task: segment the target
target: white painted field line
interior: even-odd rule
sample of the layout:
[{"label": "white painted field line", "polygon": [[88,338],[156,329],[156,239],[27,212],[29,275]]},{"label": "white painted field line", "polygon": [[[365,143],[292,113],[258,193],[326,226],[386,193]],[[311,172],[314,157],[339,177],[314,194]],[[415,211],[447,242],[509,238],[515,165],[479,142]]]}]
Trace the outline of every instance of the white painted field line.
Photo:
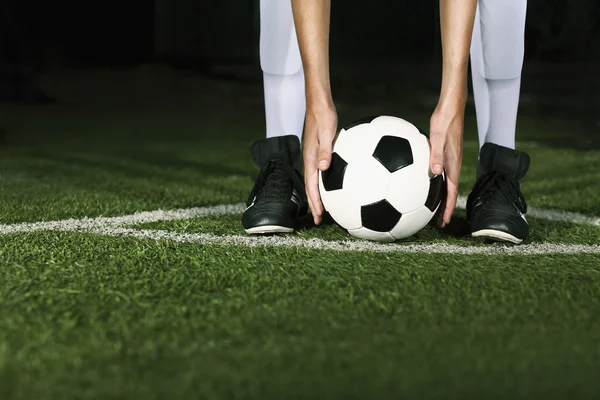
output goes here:
[{"label": "white painted field line", "polygon": [[[87,230],[98,227],[107,226],[124,226],[145,223],[167,221],[183,220],[211,216],[236,215],[241,214],[245,206],[241,203],[236,204],[222,205],[173,210],[161,210],[149,211],[114,217],[102,217],[28,223],[24,223],[0,225],[0,235],[15,233],[48,230],[61,230],[65,231],[80,230]],[[557,210],[548,210],[531,207],[527,215],[531,217],[554,221],[566,222],[584,225],[600,226],[600,218],[576,213]],[[466,208],[466,196],[460,196],[456,207],[462,209]]]},{"label": "white painted field line", "polygon": [[0,235],[23,232],[50,230],[60,230],[64,231],[81,230],[87,230],[103,226],[119,226],[164,221],[184,220],[189,219],[211,216],[217,216],[241,214],[245,207],[243,204],[233,204],[229,205],[222,205],[174,210],[160,210],[140,212],[128,215],[113,217],[103,217],[59,220],[55,221],[0,225]]},{"label": "white painted field line", "polygon": [[384,244],[366,241],[349,240],[345,241],[329,241],[315,238],[307,239],[290,236],[264,236],[216,235],[208,233],[192,233],[172,232],[161,230],[141,230],[111,226],[95,228],[91,232],[102,235],[132,237],[140,239],[158,241],[168,240],[183,243],[202,245],[214,245],[256,247],[261,246],[295,248],[301,247],[310,249],[361,252],[394,253],[425,253],[475,255],[513,255],[517,254],[528,255],[559,254],[600,254],[600,245],[541,244],[529,244],[517,246],[494,245],[482,246],[461,246],[442,243],[426,244]]},{"label": "white painted field line", "polygon": [[[154,240],[169,240],[184,243],[223,245],[236,245],[248,247],[266,246],[289,247],[299,247],[328,250],[391,253],[397,252],[408,253],[480,254],[485,255],[524,254],[600,254],[600,245],[543,244],[529,244],[516,247],[498,246],[460,246],[441,243],[431,244],[383,244],[365,241],[328,241],[320,239],[306,239],[290,236],[258,237],[252,236],[226,235],[222,236],[209,233],[196,234],[180,232],[171,232],[159,230],[139,230],[126,227],[135,224],[163,221],[183,220],[209,216],[236,215],[241,214],[244,208],[244,204],[233,204],[166,211],[160,210],[143,212],[115,217],[103,217],[5,225],[0,225],[0,235],[13,233],[45,230],[80,231],[113,236],[126,236]],[[600,225],[599,219],[575,213],[538,209],[531,210],[539,218],[585,224]],[[464,209],[466,198],[460,197],[458,207]]]},{"label": "white painted field line", "polygon": [[[572,223],[580,225],[589,225],[600,226],[600,217],[592,216],[588,216],[580,213],[549,209],[545,209],[533,207],[528,207],[527,217],[561,222]],[[457,203],[457,208],[462,209],[466,209],[467,197],[465,196],[459,196]]]}]

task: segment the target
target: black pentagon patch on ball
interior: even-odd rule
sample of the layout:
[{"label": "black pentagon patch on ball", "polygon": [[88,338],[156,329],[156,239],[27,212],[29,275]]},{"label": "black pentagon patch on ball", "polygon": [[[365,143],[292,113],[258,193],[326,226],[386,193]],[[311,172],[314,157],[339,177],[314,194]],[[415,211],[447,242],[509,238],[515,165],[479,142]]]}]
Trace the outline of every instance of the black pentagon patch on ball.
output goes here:
[{"label": "black pentagon patch on ball", "polygon": [[322,172],[322,179],[323,185],[326,191],[338,190],[342,189],[345,174],[348,164],[346,161],[341,158],[338,153],[334,152],[332,155],[330,166],[327,170]]},{"label": "black pentagon patch on ball", "polygon": [[445,195],[446,191],[446,183],[445,179],[443,175],[437,175],[430,179],[430,187],[427,199],[426,198],[425,206],[433,213],[439,205]]},{"label": "black pentagon patch on ball", "polygon": [[376,159],[391,173],[413,164],[413,155],[410,143],[407,139],[395,136],[390,136],[386,135],[381,138],[372,156]]},{"label": "black pentagon patch on ball", "polygon": [[361,206],[361,218],[363,227],[378,232],[388,232],[394,228],[401,218],[402,214],[398,211],[386,200],[383,200],[369,205]]},{"label": "black pentagon patch on ball", "polygon": [[356,126],[364,124],[367,124],[371,122],[376,118],[379,116],[367,116],[352,122],[343,128],[344,130],[348,130]]}]

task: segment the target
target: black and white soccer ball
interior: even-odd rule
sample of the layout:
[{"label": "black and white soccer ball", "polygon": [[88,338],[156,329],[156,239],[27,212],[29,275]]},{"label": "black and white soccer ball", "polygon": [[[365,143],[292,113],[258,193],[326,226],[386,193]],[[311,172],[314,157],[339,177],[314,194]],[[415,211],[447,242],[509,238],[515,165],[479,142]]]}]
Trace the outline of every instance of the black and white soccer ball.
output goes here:
[{"label": "black and white soccer ball", "polygon": [[325,209],[339,225],[355,237],[382,242],[391,242],[414,235],[428,224],[436,213],[443,199],[446,182],[444,175],[433,175],[430,169],[430,145],[428,137],[414,125],[403,119],[390,116],[379,116],[362,119],[342,129],[335,140],[330,168],[320,174],[319,182],[321,198]]}]

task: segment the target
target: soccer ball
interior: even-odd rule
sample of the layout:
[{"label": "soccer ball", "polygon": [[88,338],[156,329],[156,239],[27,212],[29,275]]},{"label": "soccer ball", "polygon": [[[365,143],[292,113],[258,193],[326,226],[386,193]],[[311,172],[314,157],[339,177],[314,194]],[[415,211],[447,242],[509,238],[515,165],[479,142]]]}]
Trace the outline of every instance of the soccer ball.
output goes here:
[{"label": "soccer ball", "polygon": [[446,181],[444,175],[433,175],[430,170],[430,145],[428,137],[415,126],[406,120],[390,116],[367,117],[341,129],[334,144],[330,168],[319,174],[320,195],[325,209],[337,223],[355,237],[382,242],[391,242],[411,236],[426,226],[436,213],[443,199]]}]

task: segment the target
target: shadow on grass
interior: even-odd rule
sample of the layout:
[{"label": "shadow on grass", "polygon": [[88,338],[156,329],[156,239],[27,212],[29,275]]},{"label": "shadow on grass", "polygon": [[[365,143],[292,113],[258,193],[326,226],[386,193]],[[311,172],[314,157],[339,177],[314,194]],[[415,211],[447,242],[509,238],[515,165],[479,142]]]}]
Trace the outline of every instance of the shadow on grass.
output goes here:
[{"label": "shadow on grass", "polygon": [[470,226],[466,218],[462,216],[454,216],[449,224],[447,224],[444,228],[440,230],[441,235],[446,236],[450,236],[459,239],[470,238]]},{"label": "shadow on grass", "polygon": [[322,221],[320,225],[316,225],[313,218],[312,214],[309,213],[299,219],[296,225],[295,230],[308,230],[318,228],[324,226],[329,226],[336,225],[336,223],[330,215],[329,213],[324,213]]},{"label": "shadow on grass", "polygon": [[[413,240],[419,238],[417,241],[428,240],[441,240],[450,238],[459,239],[471,239],[470,230],[470,226],[465,216],[454,216],[449,224],[441,230],[436,226],[434,218],[430,223],[428,228],[419,232],[412,237]],[[295,228],[297,230],[307,230],[318,229],[322,227],[338,225],[336,223],[329,213],[325,213],[321,225],[316,225],[310,213],[303,217],[300,218]],[[396,242],[401,242],[406,241],[411,242],[411,237],[404,240],[399,240]],[[424,235],[427,237],[419,237]]]}]

